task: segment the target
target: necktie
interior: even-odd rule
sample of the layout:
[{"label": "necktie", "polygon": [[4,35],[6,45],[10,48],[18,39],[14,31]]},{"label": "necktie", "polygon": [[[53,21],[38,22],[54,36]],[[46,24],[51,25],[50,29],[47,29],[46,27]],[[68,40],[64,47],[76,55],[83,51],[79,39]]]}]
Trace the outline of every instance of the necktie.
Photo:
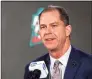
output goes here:
[{"label": "necktie", "polygon": [[51,79],[62,79],[62,73],[59,66],[61,64],[60,61],[56,60],[54,64],[53,70],[52,74]]}]

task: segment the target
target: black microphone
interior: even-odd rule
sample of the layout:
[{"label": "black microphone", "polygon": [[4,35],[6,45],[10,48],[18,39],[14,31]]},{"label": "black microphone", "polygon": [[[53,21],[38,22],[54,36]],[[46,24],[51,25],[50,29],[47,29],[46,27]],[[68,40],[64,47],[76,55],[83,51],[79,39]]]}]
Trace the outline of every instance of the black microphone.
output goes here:
[{"label": "black microphone", "polygon": [[37,69],[33,70],[35,71],[30,71],[29,74],[29,79],[39,79],[41,74],[41,71]]}]

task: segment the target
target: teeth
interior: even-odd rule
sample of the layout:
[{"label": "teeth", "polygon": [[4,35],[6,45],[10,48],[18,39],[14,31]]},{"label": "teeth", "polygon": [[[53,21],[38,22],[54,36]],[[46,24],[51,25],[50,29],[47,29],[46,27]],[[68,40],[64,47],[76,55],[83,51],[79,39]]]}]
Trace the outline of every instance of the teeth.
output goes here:
[{"label": "teeth", "polygon": [[45,39],[48,41],[53,40],[53,38],[48,38],[50,39]]}]

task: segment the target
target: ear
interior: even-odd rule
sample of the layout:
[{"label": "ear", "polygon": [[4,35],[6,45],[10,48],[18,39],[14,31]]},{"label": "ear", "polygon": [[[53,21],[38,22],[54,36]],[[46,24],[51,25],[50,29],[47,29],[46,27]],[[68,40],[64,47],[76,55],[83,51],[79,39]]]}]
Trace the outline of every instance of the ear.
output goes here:
[{"label": "ear", "polygon": [[64,28],[66,28],[66,36],[70,36],[72,29],[71,25],[68,25]]}]

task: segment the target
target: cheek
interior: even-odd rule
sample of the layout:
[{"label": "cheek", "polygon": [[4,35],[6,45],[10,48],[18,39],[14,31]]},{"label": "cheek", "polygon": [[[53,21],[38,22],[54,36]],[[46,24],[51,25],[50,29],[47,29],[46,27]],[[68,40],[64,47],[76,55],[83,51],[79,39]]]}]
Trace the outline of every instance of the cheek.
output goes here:
[{"label": "cheek", "polygon": [[40,32],[39,34],[41,38],[42,40],[44,36],[44,33]]},{"label": "cheek", "polygon": [[58,31],[54,31],[54,33],[56,36],[57,40],[59,40],[60,42],[60,40],[65,38],[66,36],[65,30],[64,29],[60,30],[60,28]]},{"label": "cheek", "polygon": [[43,38],[43,34],[40,34],[41,40]]}]

